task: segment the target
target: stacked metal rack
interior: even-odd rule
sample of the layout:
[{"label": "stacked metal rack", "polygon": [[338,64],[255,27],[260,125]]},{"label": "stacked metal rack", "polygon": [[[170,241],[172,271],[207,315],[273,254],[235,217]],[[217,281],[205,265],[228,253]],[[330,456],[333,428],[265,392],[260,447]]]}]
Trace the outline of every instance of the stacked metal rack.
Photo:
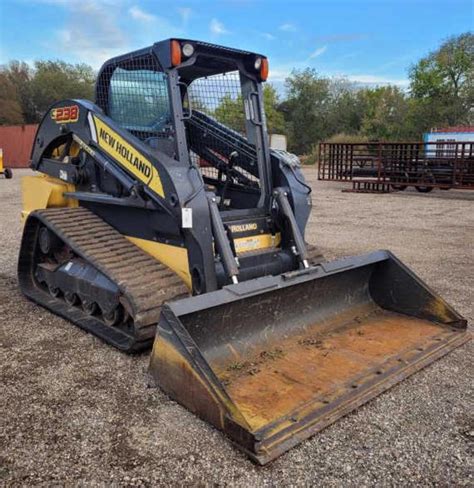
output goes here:
[{"label": "stacked metal rack", "polygon": [[319,160],[318,179],[328,181],[342,181],[352,183],[352,189],[347,191],[362,192],[375,192],[402,191],[411,185],[421,192],[431,192],[434,188],[447,189],[474,189],[474,142],[437,141],[429,142],[385,143],[381,142],[367,143],[320,143],[319,148]]}]

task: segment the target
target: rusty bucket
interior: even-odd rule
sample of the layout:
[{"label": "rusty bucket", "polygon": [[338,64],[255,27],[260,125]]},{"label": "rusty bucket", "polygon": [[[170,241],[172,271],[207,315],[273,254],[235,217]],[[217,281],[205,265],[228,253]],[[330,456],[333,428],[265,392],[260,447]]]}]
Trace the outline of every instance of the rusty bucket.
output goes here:
[{"label": "rusty bucket", "polygon": [[468,340],[467,322],[387,250],[324,264],[307,270],[260,278],[226,287],[218,291],[169,303],[163,307],[150,363],[151,378],[171,397],[227,434],[237,446],[258,463],[265,464],[298,443]]}]

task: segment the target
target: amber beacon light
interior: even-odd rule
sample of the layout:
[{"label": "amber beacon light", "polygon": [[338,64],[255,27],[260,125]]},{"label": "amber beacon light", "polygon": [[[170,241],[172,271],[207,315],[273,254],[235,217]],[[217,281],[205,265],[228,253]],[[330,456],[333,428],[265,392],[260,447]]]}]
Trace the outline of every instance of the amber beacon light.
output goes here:
[{"label": "amber beacon light", "polygon": [[170,44],[171,58],[171,62],[172,66],[178,66],[181,62],[181,47],[178,41],[174,40],[172,40]]}]

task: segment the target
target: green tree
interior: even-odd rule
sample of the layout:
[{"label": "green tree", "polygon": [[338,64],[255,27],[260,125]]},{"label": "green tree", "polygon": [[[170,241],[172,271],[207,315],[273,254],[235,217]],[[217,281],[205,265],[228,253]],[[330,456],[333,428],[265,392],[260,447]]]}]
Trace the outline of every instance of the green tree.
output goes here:
[{"label": "green tree", "polygon": [[95,73],[91,67],[85,64],[78,64],[74,65],[66,63],[62,61],[35,61],[35,73],[32,82],[32,99],[38,115],[42,116],[53,103],[66,98],[82,98],[93,100],[94,96]]},{"label": "green tree", "polygon": [[20,97],[16,87],[9,78],[8,73],[3,69],[0,73],[0,125],[6,125],[23,124],[24,120],[22,110]]},{"label": "green tree", "polygon": [[357,134],[361,129],[363,116],[365,109],[365,101],[362,95],[363,91],[359,89],[353,84],[342,78],[335,78],[330,81],[328,105],[329,106],[326,120],[328,136],[344,133],[348,135],[353,134]]},{"label": "green tree", "polygon": [[408,105],[405,94],[397,86],[386,86],[373,89],[365,89],[359,94],[364,101],[365,108],[361,128],[361,133],[368,137],[387,141],[392,140],[399,140],[407,137],[407,133],[405,125],[405,119],[407,115]]},{"label": "green tree", "polygon": [[[217,120],[237,131],[244,134],[246,133],[243,99],[241,95],[234,98],[229,94],[225,94],[221,99],[213,114]],[[284,118],[279,108],[279,98],[276,89],[270,84],[265,84],[263,90],[263,100],[267,126],[269,133],[285,133],[285,128]],[[194,109],[194,98],[192,102]]]},{"label": "green tree", "polygon": [[285,82],[287,93],[287,100],[281,106],[284,112],[289,136],[289,149],[299,154],[308,153],[314,144],[326,138],[330,132],[326,123],[328,113],[330,94],[330,80],[318,76],[317,72],[310,67],[302,71],[293,71]]},{"label": "green tree", "polygon": [[[1,70],[1,88],[2,110],[1,119],[3,124],[38,123],[51,104],[66,98],[84,98],[92,100],[94,96],[95,73],[91,67],[85,64],[72,65],[61,61],[37,61],[32,69],[27,63],[19,61],[12,61]],[[21,116],[18,116],[18,104],[19,108]]]},{"label": "green tree", "polygon": [[473,122],[474,88],[474,34],[467,33],[447,39],[440,47],[411,67],[409,71],[411,94],[417,103],[412,105],[412,118],[417,117],[415,121],[417,130],[421,132],[435,125],[454,125]]},{"label": "green tree", "polygon": [[278,94],[273,85],[266,83],[263,89],[263,100],[268,132],[271,134],[285,134],[285,122],[283,114],[279,109],[280,102]]},{"label": "green tree", "polygon": [[5,69],[5,73],[9,80],[16,88],[20,101],[23,118],[25,123],[34,123],[38,121],[35,107],[32,98],[32,94],[31,85],[34,74],[29,65],[24,62],[15,60],[10,62]]},{"label": "green tree", "polygon": [[214,111],[214,115],[217,120],[223,124],[243,134],[246,134],[245,125],[244,110],[243,99],[241,95],[234,98],[229,94],[225,94],[220,100],[218,105]]}]

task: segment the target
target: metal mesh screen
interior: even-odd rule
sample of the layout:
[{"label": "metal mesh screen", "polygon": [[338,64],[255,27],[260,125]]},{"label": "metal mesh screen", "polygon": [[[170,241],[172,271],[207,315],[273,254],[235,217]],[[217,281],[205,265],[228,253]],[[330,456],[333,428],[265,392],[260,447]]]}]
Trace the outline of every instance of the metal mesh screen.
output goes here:
[{"label": "metal mesh screen", "polygon": [[168,137],[172,130],[170,105],[167,80],[167,75],[161,71],[154,56],[148,55],[125,61],[109,68],[109,73],[103,86],[98,86],[96,95],[98,103],[112,119],[141,139]]},{"label": "metal mesh screen", "polygon": [[[240,74],[237,70],[194,80],[187,89],[189,103],[184,99],[184,111],[187,139],[190,156],[198,165],[208,182],[217,186],[226,183],[259,191],[259,179],[257,159],[255,146],[249,142],[246,136],[246,121],[244,100],[242,95]],[[161,70],[154,56],[150,54],[123,60],[107,67],[100,77],[96,90],[96,102],[114,121],[151,146],[167,153],[170,157],[175,157],[175,128],[173,127],[167,76]]]},{"label": "metal mesh screen", "polygon": [[239,72],[235,71],[198,79],[192,82],[188,88],[188,95],[191,107],[191,116],[187,123],[187,129],[188,143],[191,156],[201,168],[204,177],[212,182],[217,181],[223,182],[229,178],[233,184],[256,188],[259,186],[257,162],[255,147],[249,143],[246,137],[245,111]]},{"label": "metal mesh screen", "polygon": [[245,134],[245,121],[244,106],[241,91],[240,75],[238,71],[226,73],[198,79],[192,82],[189,87],[188,92],[192,108],[214,118],[226,126],[242,134]]}]

